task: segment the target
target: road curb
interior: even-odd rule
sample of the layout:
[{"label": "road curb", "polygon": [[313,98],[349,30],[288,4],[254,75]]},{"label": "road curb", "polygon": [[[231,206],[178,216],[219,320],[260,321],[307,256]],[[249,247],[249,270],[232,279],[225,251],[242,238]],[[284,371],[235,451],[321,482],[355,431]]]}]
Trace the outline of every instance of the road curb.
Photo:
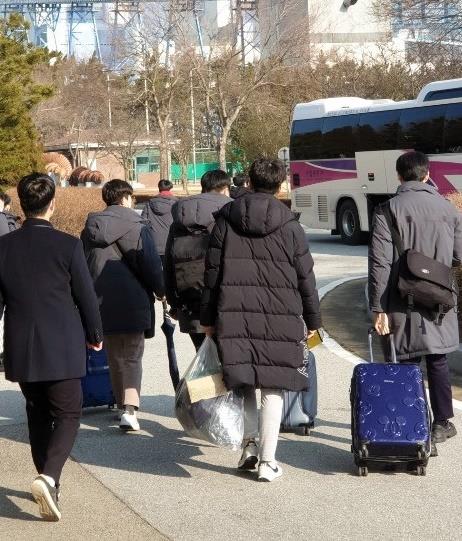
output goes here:
[{"label": "road curb", "polygon": [[[364,359],[352,353],[344,348],[324,331],[324,337],[323,344],[330,352],[354,365],[369,362]],[[330,283],[325,286],[321,287],[318,291],[320,301],[330,292],[342,285],[348,282],[367,278],[367,275],[357,275],[359,276],[350,277],[337,280]],[[462,401],[453,399],[453,405],[455,409],[462,411]]]}]

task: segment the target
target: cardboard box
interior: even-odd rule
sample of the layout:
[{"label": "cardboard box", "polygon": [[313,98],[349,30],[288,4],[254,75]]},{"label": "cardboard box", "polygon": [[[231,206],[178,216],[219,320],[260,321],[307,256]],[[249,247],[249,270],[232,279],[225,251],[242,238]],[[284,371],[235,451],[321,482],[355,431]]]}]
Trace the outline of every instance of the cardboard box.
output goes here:
[{"label": "cardboard box", "polygon": [[223,381],[223,375],[221,372],[212,375],[188,381],[186,383],[188,390],[191,403],[194,403],[203,400],[213,398],[227,394],[228,392]]}]

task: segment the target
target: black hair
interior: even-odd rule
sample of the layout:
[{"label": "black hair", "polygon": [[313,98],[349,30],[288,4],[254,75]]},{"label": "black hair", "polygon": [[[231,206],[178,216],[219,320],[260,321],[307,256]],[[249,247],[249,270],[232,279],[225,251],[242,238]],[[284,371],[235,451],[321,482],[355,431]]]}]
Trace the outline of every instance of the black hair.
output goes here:
[{"label": "black hair", "polygon": [[233,182],[234,186],[238,187],[242,187],[248,185],[250,180],[248,174],[244,173],[239,173],[233,178]]},{"label": "black hair", "polygon": [[127,182],[123,180],[117,179],[113,179],[104,184],[102,191],[102,196],[103,200],[107,206],[114,205],[120,205],[123,199],[128,196],[133,194],[133,189],[131,185]]},{"label": "black hair", "polygon": [[51,177],[46,174],[36,172],[23,177],[18,184],[17,189],[21,207],[26,217],[31,218],[43,215],[47,210],[51,202],[54,198],[56,189],[55,184]]},{"label": "black hair", "polygon": [[168,191],[172,190],[173,186],[173,184],[170,180],[162,179],[158,182],[158,188],[159,192]]},{"label": "black hair", "polygon": [[7,193],[3,192],[4,193],[0,193],[0,200],[3,201],[5,207],[11,204],[11,198]]},{"label": "black hair", "polygon": [[259,158],[254,161],[250,167],[249,174],[252,189],[256,192],[260,192],[274,194],[278,192],[282,183],[286,177],[286,170],[284,164],[278,159],[274,160],[263,158]]},{"label": "black hair", "polygon": [[413,181],[423,181],[429,171],[429,161],[426,155],[421,152],[415,151],[411,151],[402,155],[397,159],[396,166],[396,170],[398,174],[404,182]]},{"label": "black hair", "polygon": [[226,187],[230,187],[231,183],[230,178],[227,173],[222,170],[218,169],[209,171],[204,174],[201,179],[202,193],[221,190]]}]

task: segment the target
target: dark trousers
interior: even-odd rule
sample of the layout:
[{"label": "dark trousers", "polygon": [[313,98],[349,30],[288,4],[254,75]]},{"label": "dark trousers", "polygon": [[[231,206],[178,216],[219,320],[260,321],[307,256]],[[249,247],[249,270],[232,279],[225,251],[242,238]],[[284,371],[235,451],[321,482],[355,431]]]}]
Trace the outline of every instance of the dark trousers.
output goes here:
[{"label": "dark trousers", "polygon": [[58,381],[26,383],[20,383],[21,390],[26,400],[26,408],[28,420],[29,436],[33,460],[38,473],[52,477],[58,486],[63,467],[70,454],[79,428],[82,404],[82,392],[80,379]]},{"label": "dark trousers", "polygon": [[189,334],[197,352],[202,344],[205,338],[205,333],[189,333]]},{"label": "dark trousers", "polygon": [[[454,416],[452,400],[452,391],[450,381],[449,369],[447,361],[446,355],[433,354],[425,356],[429,389],[430,400],[434,421],[446,421]],[[420,363],[421,359],[417,358],[405,362],[409,363]]]}]

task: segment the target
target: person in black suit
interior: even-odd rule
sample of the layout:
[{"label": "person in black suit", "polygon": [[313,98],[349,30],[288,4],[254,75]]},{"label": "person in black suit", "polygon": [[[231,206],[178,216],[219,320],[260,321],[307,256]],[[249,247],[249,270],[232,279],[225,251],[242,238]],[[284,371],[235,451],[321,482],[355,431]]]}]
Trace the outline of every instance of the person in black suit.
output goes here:
[{"label": "person in black suit", "polygon": [[0,238],[0,318],[5,311],[4,345],[5,376],[9,381],[18,382],[25,397],[32,457],[39,475],[32,484],[32,493],[39,506],[40,513],[45,520],[58,521],[61,516],[58,504],[60,474],[74,443],[79,426],[82,401],[81,378],[86,374],[86,344],[96,350],[101,350],[103,333],[98,303],[86,262],[81,241],[74,237],[54,229],[49,221],[55,209],[55,186],[53,180],[45,174],[34,173],[20,180],[17,190],[26,219],[22,228]]}]

